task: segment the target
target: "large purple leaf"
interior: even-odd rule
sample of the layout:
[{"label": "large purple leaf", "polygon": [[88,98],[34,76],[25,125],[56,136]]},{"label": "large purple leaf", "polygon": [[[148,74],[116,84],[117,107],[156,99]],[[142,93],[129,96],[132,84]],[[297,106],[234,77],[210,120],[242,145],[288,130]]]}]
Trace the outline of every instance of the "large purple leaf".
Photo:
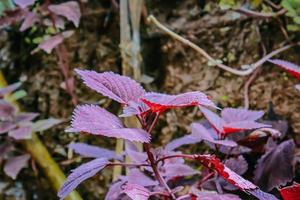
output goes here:
[{"label": "large purple leaf", "polygon": [[101,170],[106,167],[109,162],[106,158],[98,158],[79,166],[78,168],[74,169],[70,175],[68,176],[66,181],[63,185],[58,193],[59,199],[63,199],[80,184],[80,183],[93,176]]},{"label": "large purple leaf", "polygon": [[272,59],[274,60],[267,60],[270,62],[281,67],[297,78],[300,79],[300,66],[298,66],[295,64],[287,61],[276,59]]},{"label": "large purple leaf", "polygon": [[97,158],[102,158],[113,159],[122,160],[122,156],[118,156],[115,152],[107,149],[83,143],[72,143],[68,145],[69,147],[70,148],[74,150],[74,151],[82,156],[86,157]]},{"label": "large purple leaf", "polygon": [[51,5],[48,7],[50,11],[51,11],[56,14],[62,16],[66,18],[70,21],[72,21],[75,26],[78,28],[81,15],[80,8],[79,4],[75,1],[70,1],[56,5]]},{"label": "large purple leaf", "polygon": [[135,169],[130,169],[128,174],[127,176],[121,177],[121,180],[128,183],[140,185],[145,187],[149,186],[153,186],[158,185],[158,182],[145,175],[140,169],[134,168]]},{"label": "large purple leaf", "polygon": [[21,83],[19,82],[17,83],[15,83],[8,86],[0,89],[0,97],[2,97],[7,94],[12,92],[19,88],[21,85]]},{"label": "large purple leaf", "polygon": [[211,130],[206,129],[202,124],[198,123],[193,123],[192,126],[192,137],[196,139],[195,140],[199,139],[215,144],[217,144],[230,147],[236,147],[237,145],[237,143],[233,141],[227,140],[220,140],[216,138],[212,137],[216,135],[216,134],[211,133],[215,130],[209,129]]},{"label": "large purple leaf", "polygon": [[50,54],[55,47],[62,43],[64,39],[70,37],[73,33],[73,31],[66,31],[62,33],[59,33],[45,40],[41,43],[38,46],[38,48],[43,50],[47,53]]},{"label": "large purple leaf", "polygon": [[214,103],[212,102],[208,96],[201,92],[188,92],[181,94],[175,95],[171,95],[158,93],[150,92],[151,93],[147,93],[142,97],[142,101],[148,105],[154,113],[155,112],[162,112],[166,110],[167,109],[179,107],[195,106],[199,106],[200,105],[205,106],[216,107]]},{"label": "large purple leaf", "polygon": [[72,131],[85,132],[97,135],[102,135],[108,137],[112,137],[126,139],[131,141],[146,142],[150,142],[150,135],[145,131],[141,129],[135,128],[125,128],[119,118],[102,108],[98,106],[92,105],[85,105],[81,106],[77,106],[74,112],[72,122]]},{"label": "large purple leaf", "polygon": [[0,118],[3,119],[7,119],[12,118],[16,111],[14,106],[4,100],[0,100]]},{"label": "large purple leaf", "polygon": [[138,102],[139,98],[143,96],[145,92],[141,85],[128,77],[119,75],[112,72],[97,73],[96,71],[82,70],[77,69],[76,72],[80,75],[84,82],[87,86],[103,95],[123,104],[129,104],[129,101]]},{"label": "large purple leaf", "polygon": [[35,0],[14,0],[15,4],[24,9],[25,8],[33,4],[34,4]]},{"label": "large purple leaf", "polygon": [[262,111],[257,111],[249,110],[242,108],[224,108],[221,112],[221,116],[224,121],[228,123],[232,122],[241,121],[255,121],[261,118],[264,114],[264,112]]},{"label": "large purple leaf", "polygon": [[1,122],[0,123],[0,134],[7,133],[9,131],[14,129],[17,125],[17,124],[12,121],[3,121]]},{"label": "large purple leaf", "polygon": [[254,172],[254,182],[264,190],[269,191],[273,189],[274,187],[278,187],[284,185],[288,182],[292,180],[294,176],[294,170],[293,163],[295,148],[295,144],[293,140],[288,140],[283,142],[279,145],[267,151],[258,161],[256,168]]},{"label": "large purple leaf", "polygon": [[17,140],[28,139],[30,139],[32,134],[32,128],[29,124],[29,126],[22,126],[16,129],[9,131],[8,135],[13,138]]},{"label": "large purple leaf", "polygon": [[39,21],[39,19],[36,13],[32,12],[28,12],[25,17],[24,21],[23,21],[21,26],[19,30],[22,32],[33,26],[35,23]]},{"label": "large purple leaf", "polygon": [[129,196],[132,200],[148,200],[151,194],[151,192],[146,188],[140,185],[127,183],[128,184],[123,185],[123,192]]},{"label": "large purple leaf", "polygon": [[7,159],[7,160],[4,166],[4,172],[13,179],[17,179],[16,178],[21,169],[25,167],[26,166],[28,161],[30,157],[30,155],[29,154],[25,154],[23,155],[14,157]]}]

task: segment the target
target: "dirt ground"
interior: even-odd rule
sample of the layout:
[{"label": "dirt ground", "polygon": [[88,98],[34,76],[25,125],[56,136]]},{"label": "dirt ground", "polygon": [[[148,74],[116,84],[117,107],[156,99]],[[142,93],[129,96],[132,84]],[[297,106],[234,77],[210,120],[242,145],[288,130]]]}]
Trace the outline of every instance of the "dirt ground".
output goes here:
[{"label": "dirt ground", "polygon": [[[286,40],[276,20],[269,19],[265,20],[245,16],[232,12],[220,10],[215,1],[209,1],[205,11],[200,5],[198,1],[191,0],[187,1],[155,0],[147,4],[147,12],[153,14],[164,24],[176,32],[200,46],[215,58],[221,59],[230,66],[239,66],[255,62],[264,55],[264,48],[269,52],[279,47]],[[24,88],[28,94],[21,103],[27,111],[33,111],[42,113],[42,117],[53,117],[65,119],[66,123],[44,133],[40,136],[56,161],[58,162],[66,173],[81,162],[80,157],[67,160],[67,150],[63,145],[68,144],[72,141],[82,141],[107,147],[114,145],[114,141],[102,137],[82,136],[64,133],[64,129],[68,126],[71,113],[74,108],[68,95],[59,85],[63,80],[54,55],[48,55],[41,52],[33,55],[26,55],[27,46],[22,41],[25,36],[12,30],[7,32],[2,32],[0,38],[8,38],[0,42],[2,56],[7,54],[7,60],[2,62],[4,73],[9,75],[8,79],[12,83],[18,76],[25,80]],[[174,40],[161,32],[152,25],[146,24],[144,19],[142,29],[143,69],[144,73],[154,78],[154,82],[145,86],[150,90],[174,94],[182,92],[199,90],[209,94],[220,107],[237,107],[244,106],[244,86],[250,76],[242,77],[230,74],[208,64],[201,55],[190,48]],[[94,0],[85,7],[79,28],[73,36],[66,41],[68,52],[71,59],[71,67],[107,71],[121,72],[121,60],[119,48],[119,14],[110,5],[109,1],[98,2]],[[300,146],[300,93],[293,87],[298,81],[282,70],[267,63],[260,67],[260,71],[253,81],[249,90],[250,109],[272,110],[276,113],[277,117],[288,121],[289,129],[287,137],[293,137]],[[32,170],[36,165],[32,162],[30,167],[22,171],[19,180],[14,183],[0,174],[1,179],[0,190],[2,182],[10,185],[5,199],[58,199],[52,191],[46,179],[39,170]],[[163,117],[153,139],[165,144],[173,138],[181,136],[189,132],[191,122],[202,117],[200,113],[193,109],[171,110]],[[83,183],[79,188],[80,193],[88,199],[102,199],[106,191],[111,172],[109,168],[99,175]],[[117,105],[87,88],[77,78],[76,85],[76,90],[80,103],[97,102],[105,106],[111,111],[118,112],[119,109]],[[300,64],[300,47],[295,47],[277,56]],[[299,35],[292,33],[293,40],[300,39]],[[300,180],[299,173],[296,179]]]}]

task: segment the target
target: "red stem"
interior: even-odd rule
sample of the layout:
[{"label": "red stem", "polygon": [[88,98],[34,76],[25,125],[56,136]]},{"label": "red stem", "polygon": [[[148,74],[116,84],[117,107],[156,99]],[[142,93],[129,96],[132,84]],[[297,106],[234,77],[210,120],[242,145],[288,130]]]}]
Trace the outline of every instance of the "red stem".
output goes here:
[{"label": "red stem", "polygon": [[[161,186],[165,187],[169,194],[171,198],[175,200],[176,199],[175,195],[174,195],[164,179],[163,178],[159,171],[157,167],[157,160],[156,162],[153,154],[151,151],[151,145],[147,143],[144,143],[144,147],[146,152],[151,166],[153,170],[154,174],[156,178],[159,182],[161,185]],[[156,113],[156,115],[152,123],[149,128],[148,128],[145,130],[149,133],[151,133],[157,123],[160,113]],[[143,127],[145,127],[144,125]]]}]

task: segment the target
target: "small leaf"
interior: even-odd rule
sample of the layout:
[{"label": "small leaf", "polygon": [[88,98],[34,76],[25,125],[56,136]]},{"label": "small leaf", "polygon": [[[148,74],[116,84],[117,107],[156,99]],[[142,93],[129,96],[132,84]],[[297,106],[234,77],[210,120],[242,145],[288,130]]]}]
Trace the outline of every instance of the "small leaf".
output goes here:
[{"label": "small leaf", "polygon": [[127,183],[123,187],[123,192],[129,196],[132,200],[148,200],[151,194],[151,192],[146,188],[140,185]]},{"label": "small leaf", "polygon": [[134,168],[132,169],[130,169],[127,176],[121,177],[121,179],[123,182],[127,182],[131,184],[135,184],[140,185],[145,187],[149,186],[153,186],[158,185],[158,182],[150,178],[143,173],[140,169]]},{"label": "small leaf", "polygon": [[15,4],[24,9],[25,8],[29,6],[34,4],[35,0],[14,0]]},{"label": "small leaf", "polygon": [[59,199],[63,199],[80,184],[80,183],[93,176],[101,170],[106,167],[108,163],[109,163],[107,159],[103,158],[98,158],[84,164],[73,170],[71,174],[68,176],[66,181],[63,185],[58,193]]},{"label": "small leaf", "polygon": [[38,48],[43,50],[47,53],[50,54],[55,47],[62,43],[64,39],[70,37],[73,33],[73,31],[66,31],[62,33],[60,33],[45,40],[38,45]]},{"label": "small leaf", "polygon": [[28,12],[25,17],[24,21],[23,21],[21,26],[19,30],[21,32],[22,32],[33,26],[35,23],[39,21],[39,19],[37,15],[35,14],[37,13],[32,12]]},{"label": "small leaf", "polygon": [[81,15],[79,4],[75,1],[70,1],[56,5],[51,5],[48,7],[50,11],[51,11],[56,14],[62,16],[66,18],[70,21],[77,27],[79,26],[80,19]]},{"label": "small leaf", "polygon": [[199,197],[196,199],[203,200],[242,200],[239,197],[239,196],[232,194],[219,194],[215,192],[207,191],[202,191],[194,189],[195,190],[191,190],[191,193],[197,197]]},{"label": "small leaf", "polygon": [[13,179],[15,180],[17,176],[21,169],[25,167],[26,166],[28,161],[30,157],[30,155],[29,154],[25,154],[23,155],[14,157],[7,159],[7,160],[4,166],[4,172]]},{"label": "small leaf", "polygon": [[17,83],[15,83],[6,87],[0,89],[0,96],[2,96],[2,97],[7,94],[12,92],[19,88],[21,85],[21,83],[19,82]]},{"label": "small leaf", "polygon": [[16,123],[29,122],[36,118],[39,114],[37,113],[21,113],[17,115],[14,120],[15,120]]},{"label": "small leaf", "polygon": [[12,118],[16,111],[15,107],[9,103],[4,100],[1,100],[0,98],[0,118],[3,119],[7,119]]},{"label": "small leaf", "polygon": [[179,164],[175,163],[177,164],[166,164],[163,166],[164,170],[161,174],[168,180],[177,177],[183,177],[187,176],[196,175],[200,173],[189,166],[184,164]]},{"label": "small leaf", "polygon": [[77,106],[74,112],[72,122],[72,130],[76,132],[85,132],[96,135],[102,135],[108,137],[120,138],[125,139],[132,141],[145,142],[150,142],[150,136],[147,132],[142,129],[136,128],[125,128],[119,118],[102,108],[98,106],[92,105],[84,105],[82,106]]},{"label": "small leaf", "polygon": [[72,143],[68,145],[68,147],[74,150],[74,151],[82,156],[87,157],[96,158],[100,158],[113,159],[122,160],[122,157],[117,155],[115,152],[107,149],[98,147],[96,146],[90,145],[83,143]]},{"label": "small leaf", "polygon": [[13,138],[17,140],[26,139],[30,139],[32,134],[32,127],[30,126],[22,126],[18,128],[13,130],[9,131],[8,135]]},{"label": "small leaf", "polygon": [[248,164],[244,157],[241,155],[235,158],[236,157],[234,157],[227,159],[224,164],[233,171],[240,175],[242,175],[246,172],[248,168]]},{"label": "small leaf", "polygon": [[241,108],[224,108],[221,112],[221,116],[224,121],[230,123],[230,122],[241,121],[255,121],[261,118],[264,114],[264,112],[262,111],[257,111],[249,110]]},{"label": "small leaf", "polygon": [[120,200],[119,196],[123,193],[122,186],[124,183],[123,181],[120,181],[116,182],[110,185],[108,192],[106,193],[105,200]]},{"label": "small leaf", "polygon": [[9,131],[14,129],[17,125],[17,124],[11,121],[1,121],[0,124],[0,134],[3,134],[9,132]]},{"label": "small leaf", "polygon": [[18,100],[23,98],[27,96],[27,92],[24,90],[17,90],[19,91],[14,92],[11,97],[15,100]]},{"label": "small leaf", "polygon": [[76,72],[80,75],[84,82],[87,86],[101,94],[118,102],[127,105],[131,101],[138,102],[139,98],[143,96],[145,92],[141,85],[135,81],[125,76],[123,76],[110,72],[98,73],[94,71],[85,70],[81,70],[77,69]]},{"label": "small leaf", "polygon": [[53,127],[54,126],[59,124],[62,123],[62,120],[53,118],[48,118],[50,119],[39,120],[33,123],[33,131],[38,132],[44,131]]}]

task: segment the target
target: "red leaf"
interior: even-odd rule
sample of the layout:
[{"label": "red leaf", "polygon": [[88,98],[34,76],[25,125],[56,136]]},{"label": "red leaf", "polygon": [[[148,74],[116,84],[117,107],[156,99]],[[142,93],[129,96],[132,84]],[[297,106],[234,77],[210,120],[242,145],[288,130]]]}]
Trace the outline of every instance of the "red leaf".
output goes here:
[{"label": "red leaf", "polygon": [[120,103],[128,105],[131,101],[138,102],[139,98],[143,96],[145,92],[141,85],[128,77],[119,75],[112,72],[98,73],[94,71],[76,69],[76,72],[80,75],[84,82],[87,86],[103,95],[112,99]]},{"label": "red leaf", "polygon": [[150,107],[153,112],[162,112],[168,109],[172,108],[183,107],[194,106],[198,106],[200,105],[205,106],[216,107],[214,103],[210,100],[208,96],[201,92],[189,92],[181,94],[176,95],[172,95],[150,92],[152,93],[147,93],[142,97],[142,101]]},{"label": "red leaf", "polygon": [[299,183],[295,183],[291,186],[286,187],[279,189],[279,190],[283,199],[284,200],[300,200],[300,185]]},{"label": "red leaf", "polygon": [[267,60],[270,62],[281,67],[297,78],[300,79],[300,66],[297,65],[293,63],[287,61],[276,59],[272,59],[274,60]]}]

